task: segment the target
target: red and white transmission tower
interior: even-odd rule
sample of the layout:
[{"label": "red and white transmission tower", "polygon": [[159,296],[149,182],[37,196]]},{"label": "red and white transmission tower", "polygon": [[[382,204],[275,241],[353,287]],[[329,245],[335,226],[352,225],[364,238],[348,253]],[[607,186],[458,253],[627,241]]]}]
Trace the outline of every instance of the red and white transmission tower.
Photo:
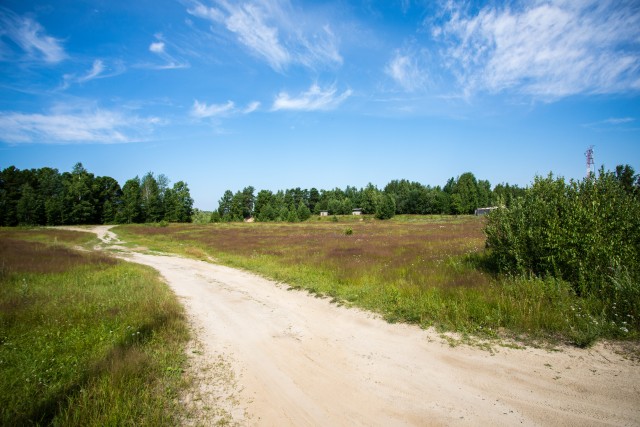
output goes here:
[{"label": "red and white transmission tower", "polygon": [[589,178],[595,173],[594,168],[593,147],[595,146],[591,145],[587,150],[585,153],[586,159],[586,177]]}]

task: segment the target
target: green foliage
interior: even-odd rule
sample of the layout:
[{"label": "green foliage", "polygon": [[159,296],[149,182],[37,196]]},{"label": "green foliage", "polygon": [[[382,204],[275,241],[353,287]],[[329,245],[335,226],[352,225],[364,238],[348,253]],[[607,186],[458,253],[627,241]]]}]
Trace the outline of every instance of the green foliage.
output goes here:
[{"label": "green foliage", "polygon": [[99,211],[101,209],[100,222],[107,224],[115,223],[119,204],[122,197],[122,191],[117,181],[110,177],[98,177],[94,180],[93,189],[97,197]]},{"label": "green foliage", "polygon": [[618,308],[625,306],[625,313],[633,316],[636,322],[640,301],[640,199],[624,187],[614,174],[601,170],[597,178],[566,182],[561,178],[554,178],[551,174],[546,178],[536,177],[532,187],[526,191],[524,197],[513,202],[511,207],[496,210],[490,214],[485,230],[493,261],[500,271],[518,274],[533,274],[540,277],[552,276],[570,283],[577,295],[584,297],[594,297],[605,304],[603,308],[610,316],[614,302]]},{"label": "green foliage", "polygon": [[273,208],[271,204],[267,203],[268,204],[263,205],[257,218],[258,221],[264,222],[275,221],[277,218],[277,211]]},{"label": "green foliage", "polygon": [[640,175],[636,175],[633,167],[629,165],[617,165],[615,173],[616,178],[622,186],[625,191],[630,194],[635,194],[636,196],[640,196]]},{"label": "green foliage", "polygon": [[396,204],[395,199],[392,195],[384,194],[381,199],[381,201],[377,209],[375,216],[378,220],[379,219],[383,220],[392,218],[395,214],[396,210]]},{"label": "green foliage", "polygon": [[[448,213],[447,207],[449,203],[443,203],[443,197],[448,199],[449,195],[445,194],[439,187],[432,188],[421,184],[417,182],[411,182],[407,180],[393,180],[386,185],[383,192],[393,196],[396,202],[396,214],[433,214]],[[375,213],[375,209],[373,212],[364,212],[367,213]]]},{"label": "green foliage", "polygon": [[213,211],[211,214],[210,218],[210,222],[213,223],[217,223],[222,222],[222,217],[221,217],[219,212],[217,211]]},{"label": "green foliage", "polygon": [[287,221],[288,222],[292,223],[299,222],[299,218],[297,212],[297,210],[292,207],[288,210]]},{"label": "green foliage", "polygon": [[478,184],[475,177],[472,173],[468,172],[461,175],[457,180],[452,193],[452,213],[457,214],[474,214],[475,209],[479,207]]},{"label": "green foliage", "polygon": [[511,185],[507,184],[499,184],[495,186],[492,193],[492,202],[488,205],[495,205],[510,208],[513,202],[519,198],[524,196],[526,189]]},{"label": "green foliage", "polygon": [[256,220],[262,222],[266,222],[275,220],[277,213],[274,209],[275,200],[274,196],[272,192],[268,190],[261,190],[256,197],[254,207]]},{"label": "green foliage", "polygon": [[311,211],[307,205],[301,200],[298,206],[297,210],[297,214],[298,218],[300,221],[304,221],[308,220],[311,216]]},{"label": "green foliage", "polygon": [[112,223],[156,222],[162,220],[173,222],[186,222],[190,221],[193,202],[186,184],[180,180],[172,189],[167,188],[169,179],[162,174],[156,178],[150,171],[141,181],[138,177],[128,181],[122,189],[116,180],[110,177],[96,177],[85,169],[81,163],[77,163],[71,172],[59,173],[57,169],[47,168],[24,170],[19,170],[12,166],[0,171],[0,226],[31,225],[66,225]]},{"label": "green foliage", "polygon": [[121,201],[121,206],[116,217],[117,223],[135,223],[142,222],[143,216],[141,209],[141,194],[140,181],[138,177],[128,180],[123,187],[123,193]]},{"label": "green foliage", "polygon": [[[228,189],[219,201],[218,213],[223,220],[229,222],[238,222],[251,216],[259,222],[288,221],[297,216],[299,221],[304,221],[311,215],[326,211],[331,215],[351,215],[354,208],[360,208],[365,215],[372,215],[382,210],[381,205],[386,194],[395,200],[395,214],[403,215],[454,214],[472,214],[477,207],[494,206],[500,199],[508,199],[507,203],[521,191],[518,187],[501,184],[496,187],[500,191],[499,195],[492,190],[489,181],[476,179],[472,173],[468,172],[456,178],[451,178],[443,188],[438,186],[434,187],[406,180],[392,180],[381,190],[371,183],[360,189],[350,186],[328,190],[294,188],[275,192],[268,190],[259,190],[257,197],[253,197],[254,187],[248,187],[235,193]],[[296,210],[296,215],[290,214],[290,210]]]},{"label": "green foliage", "polygon": [[220,217],[222,221],[226,222],[231,221],[231,214],[233,199],[233,192],[230,190],[226,190],[223,195],[219,202],[218,212]]},{"label": "green foliage", "polygon": [[345,229],[344,232],[345,235],[349,236],[353,234],[353,229],[350,227],[349,227]]},{"label": "green foliage", "polygon": [[158,183],[152,172],[148,172],[142,179],[140,184],[141,198],[141,209],[144,222],[151,223],[157,222],[164,217],[162,197]]},{"label": "green foliage", "polygon": [[180,222],[182,223],[191,222],[194,214],[193,205],[193,199],[191,198],[189,189],[187,184],[182,181],[178,181],[172,188],[165,191],[164,200],[165,220],[172,222]]},{"label": "green foliage", "polygon": [[64,211],[66,224],[84,224],[91,223],[96,215],[96,207],[97,203],[95,195],[92,191],[94,176],[87,171],[81,163],[77,163],[74,167],[72,172],[63,174],[64,194]]},{"label": "green foliage", "polygon": [[213,212],[209,211],[204,211],[197,208],[193,209],[192,217],[190,222],[194,223],[195,224],[205,224],[211,222],[211,217]]},{"label": "green foliage", "polygon": [[17,218],[20,225],[36,225],[38,222],[37,212],[39,207],[35,192],[29,183],[25,183],[21,188],[22,195],[17,205]]}]

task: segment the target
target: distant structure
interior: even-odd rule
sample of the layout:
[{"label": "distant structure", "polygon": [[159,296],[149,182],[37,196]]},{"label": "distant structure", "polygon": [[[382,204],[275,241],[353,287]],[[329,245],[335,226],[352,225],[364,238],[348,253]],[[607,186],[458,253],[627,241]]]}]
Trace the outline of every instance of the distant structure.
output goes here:
[{"label": "distant structure", "polygon": [[594,146],[593,145],[589,146],[589,147],[585,153],[586,159],[586,177],[587,179],[591,177],[595,173],[594,168],[593,148]]},{"label": "distant structure", "polygon": [[328,210],[321,210],[320,212],[320,216],[328,216],[329,214]]},{"label": "distant structure", "polygon": [[475,209],[475,215],[478,216],[483,216],[498,208],[497,206],[493,207],[489,207],[479,208]]},{"label": "distant structure", "polygon": [[362,215],[362,209],[360,208],[356,208],[352,210],[352,215]]}]

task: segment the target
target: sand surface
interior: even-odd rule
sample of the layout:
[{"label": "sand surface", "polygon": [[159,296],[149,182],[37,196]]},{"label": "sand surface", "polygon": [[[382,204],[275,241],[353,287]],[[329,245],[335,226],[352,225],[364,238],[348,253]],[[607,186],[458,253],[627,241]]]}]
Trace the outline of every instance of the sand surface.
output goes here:
[{"label": "sand surface", "polygon": [[[390,324],[367,312],[337,305],[246,272],[204,262],[177,257],[127,251],[119,253],[123,258],[156,268],[184,303],[201,346],[202,357],[210,363],[223,359],[236,380],[225,389],[200,384],[208,394],[225,393],[234,395],[227,412],[228,420],[243,425],[280,426],[514,425],[640,425],[640,366],[602,343],[586,350],[564,347],[557,351],[532,348],[518,349],[499,347],[493,352],[469,346],[449,347],[436,332],[408,325]],[[123,248],[107,226],[91,229],[107,244]],[[198,381],[215,381],[205,375]]]}]

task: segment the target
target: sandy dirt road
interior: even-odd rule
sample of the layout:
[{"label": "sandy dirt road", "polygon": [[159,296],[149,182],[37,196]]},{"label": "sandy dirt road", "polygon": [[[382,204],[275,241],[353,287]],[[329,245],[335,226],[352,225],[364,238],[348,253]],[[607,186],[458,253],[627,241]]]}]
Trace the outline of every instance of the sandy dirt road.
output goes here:
[{"label": "sandy dirt road", "polygon": [[[407,325],[389,324],[371,314],[342,307],[248,273],[196,260],[127,251],[119,256],[157,269],[184,303],[202,344],[204,356],[213,359],[223,355],[237,375],[238,407],[232,415],[238,424],[268,426],[304,426],[495,425],[640,425],[640,365],[623,357],[601,343],[588,350],[565,348],[559,350],[499,348],[496,353],[465,346],[451,348],[434,332]],[[107,245],[118,245],[118,239],[106,226],[92,229]]]}]

